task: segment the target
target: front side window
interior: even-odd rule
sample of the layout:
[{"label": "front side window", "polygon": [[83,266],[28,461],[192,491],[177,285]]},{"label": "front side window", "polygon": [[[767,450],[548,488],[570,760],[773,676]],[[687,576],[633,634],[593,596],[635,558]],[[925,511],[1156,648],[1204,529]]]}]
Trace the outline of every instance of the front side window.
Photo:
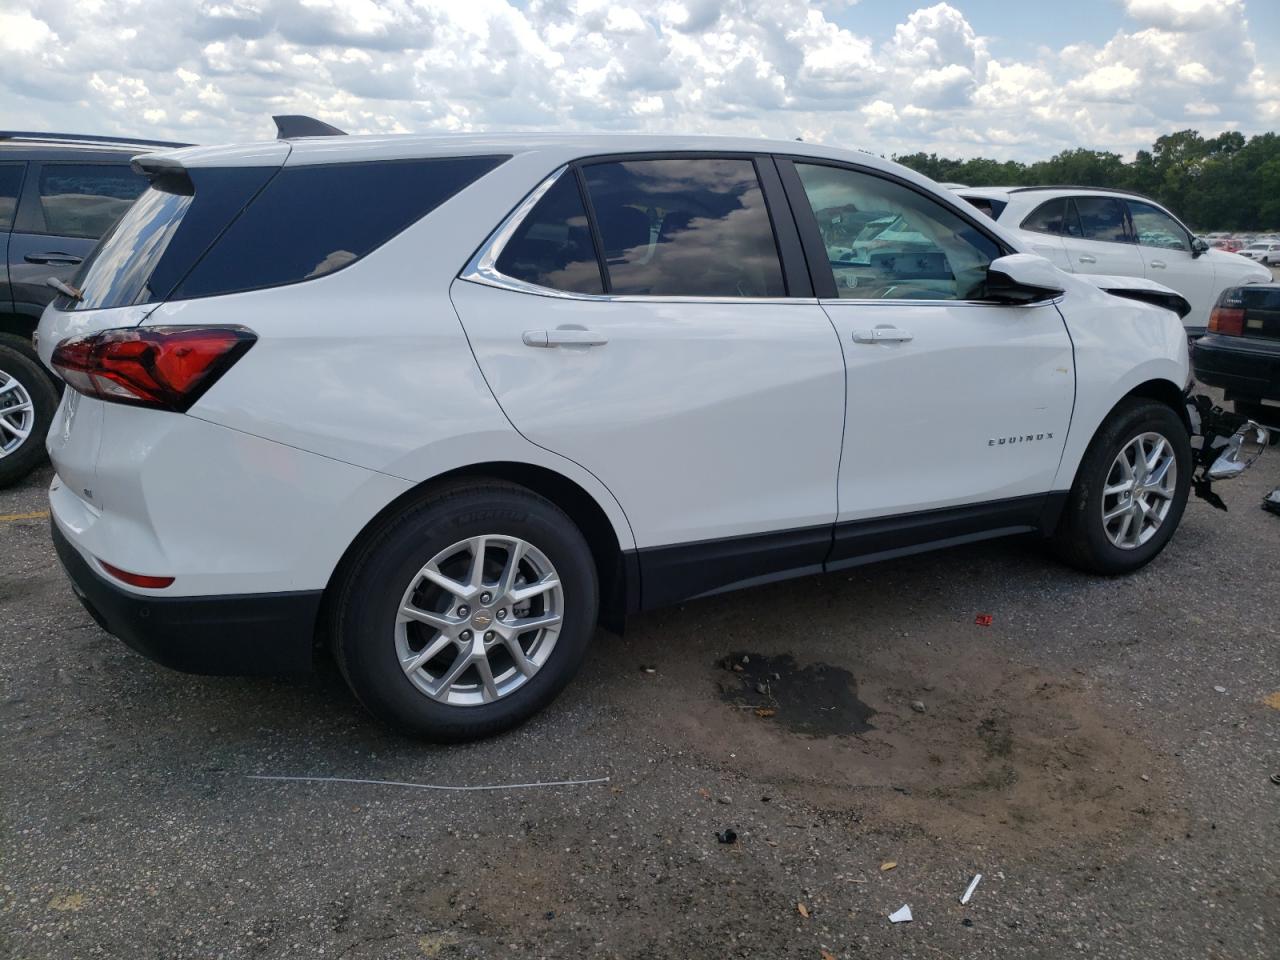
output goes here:
[{"label": "front side window", "polygon": [[909,299],[954,300],[977,299],[984,295],[987,266],[1002,253],[996,243],[966,220],[938,202],[905,186],[870,174],[844,168],[796,162],[795,167],[816,218],[840,297],[854,299]]},{"label": "front side window", "polygon": [[1151,204],[1130,199],[1128,206],[1135,234],[1139,245],[1190,252],[1190,239],[1184,229],[1167,213]]},{"label": "front side window", "polygon": [[18,163],[0,164],[0,231],[8,231],[12,226],[16,210],[17,200],[22,183],[26,164]]},{"label": "front side window", "polygon": [[1085,239],[1100,241],[1124,243],[1134,242],[1128,231],[1127,220],[1124,206],[1117,198],[1089,196],[1079,196],[1074,199]]},{"label": "front side window", "polygon": [[53,163],[42,165],[38,186],[39,201],[44,220],[43,234],[86,239],[98,239],[112,227],[147,186],[147,179],[123,165]]},{"label": "front side window", "polygon": [[499,272],[509,277],[540,286],[573,293],[602,294],[604,289],[587,215],[574,173],[566,172],[556,180],[524,219],[503,248],[494,265]]},{"label": "front side window", "polygon": [[689,158],[599,162],[584,167],[585,180],[602,244],[610,293],[617,295],[737,297],[781,297],[787,294],[768,209],[751,159]]}]

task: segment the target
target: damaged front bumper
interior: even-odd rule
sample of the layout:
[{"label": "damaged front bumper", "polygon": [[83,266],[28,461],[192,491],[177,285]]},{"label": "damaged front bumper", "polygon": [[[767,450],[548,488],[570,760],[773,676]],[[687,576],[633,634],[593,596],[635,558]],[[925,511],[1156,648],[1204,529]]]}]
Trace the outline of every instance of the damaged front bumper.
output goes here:
[{"label": "damaged front bumper", "polygon": [[1218,509],[1227,510],[1226,503],[1212,489],[1213,482],[1234,479],[1256,463],[1271,441],[1269,429],[1243,416],[1224,410],[1205,394],[1192,394],[1193,384],[1186,393],[1186,406],[1192,430],[1193,458],[1192,487],[1196,495]]}]

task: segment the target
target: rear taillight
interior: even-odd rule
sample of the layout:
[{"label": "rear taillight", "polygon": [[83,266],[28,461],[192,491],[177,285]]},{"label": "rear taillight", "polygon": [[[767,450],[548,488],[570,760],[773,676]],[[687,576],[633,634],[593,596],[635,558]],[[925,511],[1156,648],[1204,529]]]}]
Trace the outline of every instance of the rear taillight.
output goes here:
[{"label": "rear taillight", "polygon": [[1211,312],[1208,327],[1208,332],[1225,335],[1238,336],[1244,335],[1245,309],[1238,307],[1216,306]]},{"label": "rear taillight", "polygon": [[132,586],[149,589],[163,589],[173,584],[175,578],[171,576],[156,576],[136,574],[118,568],[99,559],[99,563],[108,574],[117,579]]},{"label": "rear taillight", "polygon": [[51,364],[68,385],[79,392],[105,400],[180,412],[184,412],[257,341],[255,333],[238,326],[204,327],[158,326],[107,330],[62,341],[52,353]]}]

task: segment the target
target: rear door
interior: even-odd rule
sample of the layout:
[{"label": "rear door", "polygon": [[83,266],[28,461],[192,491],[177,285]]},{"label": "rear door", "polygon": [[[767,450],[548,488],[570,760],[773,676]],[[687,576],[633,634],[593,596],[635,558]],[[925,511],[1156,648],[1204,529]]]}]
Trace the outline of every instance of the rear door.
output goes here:
[{"label": "rear door", "polygon": [[1168,213],[1152,204],[1131,199],[1126,202],[1140,253],[1144,261],[1147,278],[1163,284],[1181,293],[1191,304],[1193,311],[1187,316],[1203,326],[1217,294],[1212,263],[1208,258],[1192,256],[1191,234]]},{"label": "rear door", "polygon": [[13,300],[9,277],[8,254],[11,233],[23,180],[26,164],[21,162],[0,163],[0,311],[10,312],[13,308]]},{"label": "rear door", "polygon": [[781,573],[819,569],[830,543],[844,411],[844,367],[831,322],[813,297],[795,233],[769,157],[667,154],[584,162],[543,183],[488,247],[453,286],[452,296],[485,377],[513,425],[528,439],[589,469],[611,490],[626,512],[641,552],[644,597],[647,606]]},{"label": "rear door", "polygon": [[1064,246],[1073,272],[1138,277],[1146,276],[1146,266],[1131,230],[1126,208],[1122,200],[1113,196],[1077,195],[1069,199],[1067,222],[1072,235],[1064,235]]},{"label": "rear door", "polygon": [[1064,241],[1067,236],[1079,236],[1078,221],[1067,197],[1058,197],[1039,204],[1017,225],[1023,233],[1023,239],[1030,245],[1033,252],[1050,260],[1064,270],[1074,270]]},{"label": "rear door", "polygon": [[45,282],[52,276],[69,283],[100,238],[112,227],[147,186],[147,178],[132,171],[126,163],[50,162],[31,163],[10,242],[8,262],[16,310],[36,317],[55,295]]}]

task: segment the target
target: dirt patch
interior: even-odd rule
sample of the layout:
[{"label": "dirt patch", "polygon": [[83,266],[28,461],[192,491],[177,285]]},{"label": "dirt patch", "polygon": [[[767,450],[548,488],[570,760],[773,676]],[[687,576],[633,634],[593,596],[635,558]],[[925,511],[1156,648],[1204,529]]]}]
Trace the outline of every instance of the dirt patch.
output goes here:
[{"label": "dirt patch", "polygon": [[960,650],[935,643],[905,642],[806,662],[793,654],[733,652],[679,671],[679,678],[648,684],[641,714],[661,718],[661,739],[700,755],[726,773],[825,811],[848,813],[863,829],[908,830],[978,842],[1006,841],[1017,847],[1059,843],[1063,838],[1177,829],[1161,784],[1169,767],[1123,720],[1100,707],[1081,678],[1058,676],[1002,658],[991,645],[975,642]]}]

